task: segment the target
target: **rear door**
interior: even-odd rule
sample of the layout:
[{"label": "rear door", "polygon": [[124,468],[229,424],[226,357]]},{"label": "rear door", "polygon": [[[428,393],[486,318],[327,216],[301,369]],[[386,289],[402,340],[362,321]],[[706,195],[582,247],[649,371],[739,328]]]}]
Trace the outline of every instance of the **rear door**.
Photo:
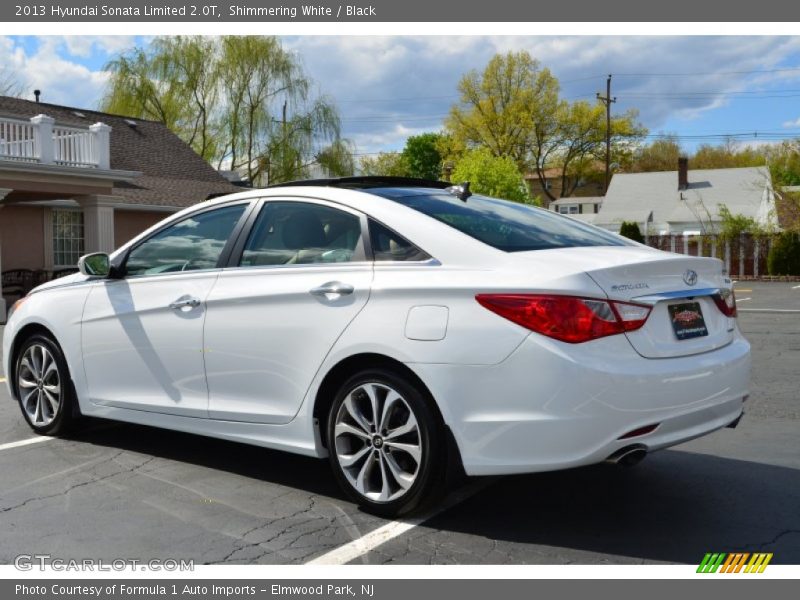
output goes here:
[{"label": "rear door", "polygon": [[242,247],[235,250],[231,265],[221,273],[208,298],[205,328],[205,359],[209,396],[209,417],[218,419],[267,423],[287,423],[296,414],[315,374],[338,338],[367,302],[373,275],[372,262],[367,260],[362,233],[365,223],[363,215],[331,203],[309,200],[271,199],[264,202]]}]

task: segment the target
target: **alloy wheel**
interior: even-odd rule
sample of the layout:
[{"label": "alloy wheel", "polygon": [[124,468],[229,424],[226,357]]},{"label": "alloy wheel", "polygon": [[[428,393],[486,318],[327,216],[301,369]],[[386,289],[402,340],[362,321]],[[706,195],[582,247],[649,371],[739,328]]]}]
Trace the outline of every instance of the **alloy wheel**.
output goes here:
[{"label": "alloy wheel", "polygon": [[364,383],[352,390],[344,399],[337,412],[334,428],[334,447],[338,463],[348,482],[362,496],[374,502],[385,503],[401,498],[413,486],[419,472],[423,453],[422,438],[417,418],[407,401],[394,389],[382,383]]},{"label": "alloy wheel", "polygon": [[41,344],[32,344],[25,352],[19,364],[17,381],[21,404],[31,423],[37,427],[45,427],[51,424],[57,416],[62,399],[61,380],[55,357],[47,347]]}]

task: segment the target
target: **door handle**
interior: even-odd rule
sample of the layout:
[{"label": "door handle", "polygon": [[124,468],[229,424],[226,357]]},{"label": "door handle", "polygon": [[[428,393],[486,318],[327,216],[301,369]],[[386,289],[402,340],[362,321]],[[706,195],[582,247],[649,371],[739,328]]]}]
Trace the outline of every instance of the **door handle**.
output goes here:
[{"label": "door handle", "polygon": [[189,296],[183,296],[170,304],[169,307],[175,310],[182,310],[186,308],[192,309],[200,306],[201,302],[198,298]]},{"label": "door handle", "polygon": [[354,291],[354,287],[348,284],[336,281],[332,281],[323,284],[310,290],[311,295],[321,296],[331,300],[336,299],[339,297],[352,294]]}]

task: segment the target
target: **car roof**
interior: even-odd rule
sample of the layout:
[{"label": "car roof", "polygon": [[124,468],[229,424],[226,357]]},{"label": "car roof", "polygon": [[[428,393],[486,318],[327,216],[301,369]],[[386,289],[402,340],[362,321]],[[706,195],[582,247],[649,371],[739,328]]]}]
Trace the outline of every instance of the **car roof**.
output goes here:
[{"label": "car roof", "polygon": [[450,182],[420,178],[389,176],[352,176],[333,178],[298,180],[272,185],[266,189],[302,186],[338,187],[346,189],[371,190],[383,188],[424,188],[442,190],[452,186]]},{"label": "car roof", "polygon": [[[365,214],[399,233],[439,260],[445,262],[487,266],[496,263],[498,255],[503,253],[397,201],[401,198],[422,195],[442,195],[452,183],[407,178],[361,177],[301,181],[262,188],[255,188],[205,201],[174,214],[168,220],[175,221],[197,212],[239,201],[250,201],[256,199],[303,199],[328,201]],[[151,233],[161,224],[157,224],[117,249],[115,255]]]}]

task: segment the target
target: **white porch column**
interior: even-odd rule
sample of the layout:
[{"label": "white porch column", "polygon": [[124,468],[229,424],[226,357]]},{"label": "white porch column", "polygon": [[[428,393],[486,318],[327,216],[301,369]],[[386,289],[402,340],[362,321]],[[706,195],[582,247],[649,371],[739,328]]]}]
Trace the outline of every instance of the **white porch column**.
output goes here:
[{"label": "white porch column", "polygon": [[[2,295],[2,279],[0,279],[0,322],[5,323],[7,314],[6,309],[7,309],[5,300]],[[0,188],[0,202],[13,190],[4,188]],[[0,272],[2,272],[2,256],[1,252],[2,248],[2,240],[0,237]],[[0,209],[2,209],[4,205],[0,204]]]},{"label": "white porch column", "polygon": [[110,137],[111,127],[101,122],[88,127],[94,136],[97,165],[98,169],[110,170]]},{"label": "white porch column", "polygon": [[119,198],[115,196],[101,195],[93,195],[74,198],[82,206],[84,217],[84,248],[86,253],[99,252],[111,253],[115,248],[114,233],[114,205],[119,203]]},{"label": "white porch column", "polygon": [[40,163],[45,164],[53,164],[55,160],[54,144],[53,139],[53,127],[55,120],[47,115],[41,114],[29,119],[34,126],[35,146]]}]

